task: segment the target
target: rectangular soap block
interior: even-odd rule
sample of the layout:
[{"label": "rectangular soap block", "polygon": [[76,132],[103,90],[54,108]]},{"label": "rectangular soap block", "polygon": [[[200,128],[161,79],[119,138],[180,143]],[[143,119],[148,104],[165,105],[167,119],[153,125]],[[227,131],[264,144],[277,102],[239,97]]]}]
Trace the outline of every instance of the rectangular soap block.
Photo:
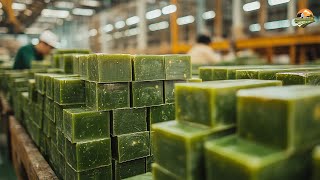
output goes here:
[{"label": "rectangular soap block", "polygon": [[65,109],[63,113],[63,121],[64,127],[63,125],[64,134],[67,139],[73,143],[83,141],[87,141],[97,139],[106,138],[110,136],[110,116],[109,112],[95,111],[91,109],[87,108],[75,108],[73,109]]},{"label": "rectangular soap block", "polygon": [[151,172],[147,172],[149,173],[142,174],[135,176],[124,179],[126,180],[152,180],[152,173]]},{"label": "rectangular soap block", "polygon": [[300,85],[298,84],[305,85],[305,84],[312,85],[319,85],[320,83],[320,72],[287,72],[285,73],[277,73],[276,76],[277,80],[281,80],[283,83],[283,85]]},{"label": "rectangular soap block", "polygon": [[163,104],[163,99],[164,95],[163,88],[163,81],[148,81],[146,82],[132,82],[132,107],[139,107],[154,106],[158,105]]},{"label": "rectangular soap block", "polygon": [[58,155],[58,164],[57,162],[58,166],[58,172],[59,176],[57,176],[61,179],[64,179],[66,174],[66,162],[64,156],[64,155],[59,152]]},{"label": "rectangular soap block", "polygon": [[46,136],[46,137],[50,137],[49,131],[51,131],[49,129],[50,125],[49,124],[51,120],[46,116],[44,114],[43,119],[42,129],[43,131]]},{"label": "rectangular soap block", "polygon": [[45,94],[45,89],[46,91],[45,86],[46,88],[45,84],[46,86],[45,81],[45,76],[48,74],[44,73],[36,73],[35,76],[35,82],[36,88],[39,93],[43,95]]},{"label": "rectangular soap block", "polygon": [[88,79],[88,60],[89,62],[88,58],[91,56],[95,56],[93,55],[81,55],[79,58],[79,74],[81,79],[86,80]]},{"label": "rectangular soap block", "polygon": [[141,159],[120,163],[117,161],[113,161],[114,175],[114,180],[119,180],[127,178],[141,174],[143,174],[146,172],[145,169],[145,158],[141,158]]},{"label": "rectangular soap block", "polygon": [[81,55],[74,55],[73,57],[73,61],[72,64],[73,62],[72,68],[73,66],[73,74],[79,74],[79,67],[80,67],[79,63],[79,59]]},{"label": "rectangular soap block", "polygon": [[316,86],[311,86],[295,85],[297,86],[274,87],[246,90],[242,90],[238,92],[238,106],[237,110],[238,114],[238,134],[243,138],[270,146],[295,151],[299,151],[310,148],[319,143],[320,131],[320,117],[319,113],[320,87]]},{"label": "rectangular soap block", "polygon": [[165,68],[165,76],[166,80],[186,80],[191,78],[191,59],[190,55],[178,54],[174,54],[172,55],[166,55],[164,56]]},{"label": "rectangular soap block", "polygon": [[35,79],[30,79],[28,83],[29,83],[29,104],[36,103],[37,101],[37,91],[35,85]]},{"label": "rectangular soap block", "polygon": [[146,158],[146,172],[151,172],[152,170],[152,163],[154,163],[154,156],[150,156]]},{"label": "rectangular soap block", "polygon": [[54,103],[54,114],[55,114],[54,116],[57,128],[58,129],[62,131],[63,131],[63,110],[66,109],[76,108],[80,108],[86,106],[83,104],[65,105],[60,105],[56,103]]},{"label": "rectangular soap block", "polygon": [[37,99],[36,106],[37,104],[38,108],[43,109],[44,107],[44,100],[45,96],[39,93],[37,93]]},{"label": "rectangular soap block", "polygon": [[211,136],[217,136],[221,134],[221,136],[227,135],[234,132],[234,126],[228,126],[216,128],[212,128],[205,126],[185,122],[173,121],[167,121],[169,122],[158,123],[153,125],[152,128],[154,132],[153,141],[153,146],[155,147],[153,150],[155,161],[158,164],[176,175],[180,179],[184,179],[188,180],[195,179],[205,179],[204,156],[204,151],[203,145],[205,140]]},{"label": "rectangular soap block", "polygon": [[63,55],[62,56],[62,57],[60,61],[60,69],[61,69],[67,74],[73,74],[73,59],[75,55],[73,54],[65,54]]},{"label": "rectangular soap block", "polygon": [[54,122],[55,122],[54,113],[54,101],[46,97],[45,100],[45,106],[44,113],[48,118]]},{"label": "rectangular soap block", "polygon": [[131,82],[132,80],[132,66],[131,57],[130,55],[122,54],[115,54],[111,55],[105,54],[97,54],[96,57],[92,57],[88,62],[88,66],[89,72],[88,76],[90,81],[93,81],[103,83],[124,82]]},{"label": "rectangular soap block", "polygon": [[162,55],[136,55],[132,57],[133,67],[133,80],[136,81],[148,81],[161,80],[165,80],[165,69],[164,56]]},{"label": "rectangular soap block", "polygon": [[55,68],[59,68],[60,66],[60,60],[62,56],[61,54],[53,54],[52,57],[52,67]]},{"label": "rectangular soap block", "polygon": [[187,81],[183,81],[181,80],[179,81],[164,81],[164,103],[174,103],[175,101],[175,84],[178,83],[183,83]]},{"label": "rectangular soap block", "polygon": [[45,77],[46,81],[45,79],[46,85],[46,96],[51,99],[54,99],[54,79],[56,78],[73,77],[78,77],[78,75],[66,74],[49,74]]},{"label": "rectangular soap block", "polygon": [[149,156],[150,154],[150,140],[149,133],[150,132],[147,131],[143,132],[139,132],[128,134],[119,135],[119,136],[112,137],[112,149],[113,159],[114,159],[120,163],[137,159]]},{"label": "rectangular soap block", "polygon": [[60,105],[77,104],[85,103],[85,86],[84,81],[78,78],[72,77],[68,77],[70,78],[55,78],[54,81],[54,101]]},{"label": "rectangular soap block", "polygon": [[278,180],[287,179],[294,180],[309,179],[311,171],[309,167],[311,159],[310,152],[296,153],[291,153],[287,151],[283,151],[244,140],[234,135],[233,135],[216,140],[209,141],[205,143],[206,169],[209,169],[206,173],[208,179],[217,179],[232,180],[236,179],[241,180],[261,180],[280,179]]},{"label": "rectangular soap block", "polygon": [[313,150],[312,157],[312,180],[316,180],[320,179],[320,146],[316,146]]},{"label": "rectangular soap block", "polygon": [[84,142],[75,143],[71,143],[70,141],[66,139],[66,156],[65,156],[68,163],[71,167],[77,171],[83,171],[100,167],[107,166],[111,165],[111,142],[110,138],[104,138],[106,139],[101,139]]},{"label": "rectangular soap block", "polygon": [[149,116],[148,125],[149,128],[151,124],[173,120],[175,119],[175,104],[165,104],[163,105],[150,107],[149,112]]},{"label": "rectangular soap block", "polygon": [[182,178],[180,178],[171,172],[162,167],[156,163],[153,163],[152,166],[152,175],[153,179],[158,180],[179,180]]},{"label": "rectangular soap block", "polygon": [[236,102],[237,104],[236,95],[237,91],[241,89],[246,89],[259,87],[272,86],[277,86],[281,85],[281,81],[269,80],[225,80],[223,81],[211,81],[200,83],[180,83],[175,86],[176,110],[176,119],[179,121],[185,121],[192,122],[214,127],[214,126],[228,124],[234,124],[236,121]]},{"label": "rectangular soap block", "polygon": [[57,147],[59,152],[65,156],[65,137],[63,131],[62,131],[58,129],[56,129],[57,143]]},{"label": "rectangular soap block", "polygon": [[75,170],[69,165],[67,165],[66,168],[66,179],[69,180],[107,180],[111,180],[112,178],[112,167],[111,165],[105,166],[98,168],[79,172]]},{"label": "rectangular soap block", "polygon": [[56,127],[55,123],[53,121],[49,121],[49,125],[48,123],[49,127],[48,126],[49,130],[49,137],[51,138],[52,144],[53,142],[56,147],[57,143],[57,140]]},{"label": "rectangular soap block", "polygon": [[147,131],[147,109],[145,108],[128,108],[126,109],[116,109],[112,111],[111,130],[111,134],[114,136],[125,134],[129,134],[131,133],[138,132]]},{"label": "rectangular soap block", "polygon": [[99,111],[106,111],[114,109],[131,107],[130,106],[130,88],[129,83],[118,83],[104,84],[92,82],[86,82],[86,104],[89,108],[90,107]]}]

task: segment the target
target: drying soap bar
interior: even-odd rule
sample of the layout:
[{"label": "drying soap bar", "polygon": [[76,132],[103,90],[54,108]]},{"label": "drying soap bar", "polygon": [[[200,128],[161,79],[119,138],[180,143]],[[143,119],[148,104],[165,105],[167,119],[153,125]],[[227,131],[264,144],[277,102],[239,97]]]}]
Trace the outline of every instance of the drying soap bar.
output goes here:
[{"label": "drying soap bar", "polygon": [[79,63],[79,59],[81,55],[74,55],[73,57],[73,61],[72,64],[73,62],[72,68],[73,66],[73,74],[79,74],[79,67],[80,67]]},{"label": "drying soap bar", "polygon": [[71,77],[78,77],[78,75],[66,74],[49,74],[45,77],[46,87],[46,96],[51,99],[54,99],[54,78],[58,78]]},{"label": "drying soap bar", "polygon": [[45,100],[45,106],[44,113],[48,118],[54,122],[55,122],[54,113],[54,101],[46,97]]},{"label": "drying soap bar", "polygon": [[147,172],[149,173],[142,174],[128,178],[124,179],[127,180],[152,180],[152,173],[151,172]]},{"label": "drying soap bar", "polygon": [[150,132],[147,131],[143,132],[138,132],[129,134],[125,134],[113,137],[112,138],[113,159],[114,159],[120,163],[149,156],[150,154],[150,140],[149,133]]},{"label": "drying soap bar", "polygon": [[151,172],[152,168],[151,165],[152,167],[152,163],[154,163],[154,156],[150,156],[146,158],[146,172]]},{"label": "drying soap bar", "polygon": [[95,58],[91,58],[88,62],[88,66],[89,72],[88,76],[90,81],[94,81],[103,83],[120,82],[131,82],[132,80],[132,68],[131,57],[130,55],[122,54],[116,54],[112,55],[104,54],[97,54]]},{"label": "drying soap bar", "polygon": [[295,72],[277,73],[276,76],[277,80],[281,80],[283,83],[283,85],[297,85],[302,84],[315,85],[319,85],[320,83],[320,74],[319,70],[318,72],[314,71],[316,72]]},{"label": "drying soap bar", "polygon": [[54,116],[57,128],[58,129],[62,131],[63,131],[63,110],[66,109],[76,108],[80,108],[86,106],[83,104],[65,105],[60,105],[56,103],[54,103]]},{"label": "drying soap bar", "polygon": [[43,122],[42,127],[43,131],[46,136],[46,137],[50,137],[49,130],[49,125],[50,127],[49,123],[51,120],[50,121],[48,117],[44,115],[43,118]]},{"label": "drying soap bar", "polygon": [[52,143],[54,143],[54,145],[57,145],[57,141],[56,130],[56,126],[54,122],[50,120],[48,123],[49,127],[48,126],[49,132],[49,136],[51,139]]},{"label": "drying soap bar", "polygon": [[130,177],[145,173],[145,158],[141,158],[141,159],[120,163],[117,161],[113,161],[114,171],[114,178],[115,180],[119,180]]},{"label": "drying soap bar", "polygon": [[73,169],[70,165],[66,165],[66,179],[69,180],[107,180],[111,180],[112,178],[112,165],[100,167],[95,169],[88,170],[79,172]]},{"label": "drying soap bar", "polygon": [[61,130],[57,129],[56,128],[57,143],[57,147],[59,152],[63,154],[64,157],[65,155],[65,139],[64,134]]},{"label": "drying soap bar", "polygon": [[186,80],[191,78],[191,59],[190,55],[177,54],[175,55],[166,55],[164,56],[165,70],[165,76],[166,80]]},{"label": "drying soap bar", "polygon": [[175,101],[174,95],[175,85],[177,83],[182,83],[186,81],[164,81],[164,98],[165,98],[164,102],[167,103],[174,103]]},{"label": "drying soap bar", "polygon": [[89,62],[88,58],[91,56],[96,56],[94,55],[81,55],[79,58],[79,74],[81,78],[81,79],[86,80],[88,79],[88,60]]},{"label": "drying soap bar", "polygon": [[180,83],[176,84],[175,92],[176,104],[176,119],[180,121],[186,121],[203,124],[203,125],[212,126],[227,124],[234,124],[236,120],[236,94],[238,90],[258,87],[273,86],[277,86],[281,85],[281,81],[263,80],[227,80],[223,81],[211,81],[200,83]]},{"label": "drying soap bar", "polygon": [[117,109],[112,111],[112,118],[113,116],[111,123],[111,133],[114,137],[115,136],[123,134],[127,134],[137,132],[147,131],[147,109],[145,108],[132,108],[128,109]]},{"label": "drying soap bar", "polygon": [[132,82],[132,106],[134,107],[138,107],[153,106],[163,104],[163,81],[151,81],[147,82]]},{"label": "drying soap bar", "polygon": [[43,109],[44,107],[44,100],[45,96],[39,93],[37,93],[37,99],[36,106],[37,104],[38,108]]},{"label": "drying soap bar", "polygon": [[320,146],[316,146],[313,151],[312,156],[312,163],[313,161],[312,166],[313,164],[312,173],[313,171],[312,176],[312,180],[316,180],[320,179]]},{"label": "drying soap bar", "polygon": [[153,163],[152,166],[152,175],[153,179],[158,180],[184,180],[180,178],[171,172],[162,167],[156,163]]},{"label": "drying soap bar", "polygon": [[53,54],[53,56],[51,57],[53,57],[52,61],[54,69],[55,68],[59,68],[60,66],[60,60],[62,57],[62,55],[58,54]]},{"label": "drying soap bar", "polygon": [[33,120],[36,125],[40,128],[42,128],[43,124],[43,116],[44,118],[43,110],[41,110],[41,108],[37,105],[36,104],[34,110],[33,108],[34,114],[33,112],[34,116]]},{"label": "drying soap bar", "polygon": [[36,73],[35,76],[36,87],[37,91],[41,94],[45,94],[45,87],[46,83],[45,82],[45,77],[48,75],[45,73]]},{"label": "drying soap bar", "polygon": [[164,56],[160,55],[135,55],[132,60],[133,64],[133,71],[134,69],[133,75],[134,73],[133,80],[136,81],[145,81],[164,80],[165,78],[165,71],[164,67],[165,65],[164,60]]},{"label": "drying soap bar", "polygon": [[212,128],[205,126],[190,123],[186,122],[172,121],[158,123],[151,126],[154,132],[153,137],[153,152],[156,163],[173,173],[181,179],[191,180],[192,179],[205,179],[204,173],[204,157],[203,144],[206,139],[212,136],[219,134],[229,134],[228,132],[234,127],[226,127]]},{"label": "drying soap bar", "polygon": [[85,86],[84,81],[78,78],[72,77],[68,78],[55,78],[54,81],[54,101],[59,104],[61,105],[74,104],[78,104],[85,103]]},{"label": "drying soap bar", "polygon": [[299,85],[295,86],[273,87],[238,91],[238,106],[237,110],[238,114],[238,132],[240,136],[246,139],[274,147],[296,151],[299,151],[310,148],[319,143],[320,131],[320,107],[319,103],[320,97],[320,87],[316,86],[308,86]]},{"label": "drying soap bar", "polygon": [[173,104],[165,104],[163,105],[150,107],[150,111],[149,118],[150,116],[149,123],[149,124],[153,124],[157,123],[162,122],[173,120],[175,119],[175,105]]},{"label": "drying soap bar", "polygon": [[309,164],[311,163],[310,152],[307,152],[295,154],[296,153],[291,154],[286,151],[282,151],[250,142],[233,135],[216,140],[209,141],[205,143],[205,152],[207,175],[206,179],[217,179],[232,180],[236,179],[241,180],[266,180],[277,179],[282,180],[287,179],[294,180],[309,179],[310,173]]},{"label": "drying soap bar", "polygon": [[99,167],[111,165],[111,143],[110,138],[106,138],[104,139],[100,139],[91,141],[75,143],[71,143],[70,141],[66,139],[66,156],[65,156],[67,161],[71,166],[71,167],[77,171],[82,171],[97,168]]},{"label": "drying soap bar", "polygon": [[110,116],[109,112],[101,112],[86,108],[76,108],[72,109],[65,109],[63,113],[64,134],[66,138],[73,143],[83,141],[87,141],[91,140],[96,139],[106,138],[110,136]]},{"label": "drying soap bar", "polygon": [[73,59],[75,55],[73,54],[64,54],[61,61],[60,62],[60,69],[61,69],[67,74],[73,74]]},{"label": "drying soap bar", "polygon": [[259,79],[270,80],[275,80],[276,78],[276,74],[280,72],[287,72],[302,71],[306,72],[311,71],[320,70],[320,68],[318,67],[300,67],[298,68],[293,68],[281,70],[276,70],[270,69],[269,71],[269,69],[259,72]]},{"label": "drying soap bar", "polygon": [[64,155],[59,152],[58,153],[58,158],[57,158],[58,160],[57,165],[58,163],[57,169],[58,167],[58,175],[59,173],[58,177],[61,179],[64,179],[66,171],[66,164],[65,160]]},{"label": "drying soap bar", "polygon": [[37,93],[35,85],[35,79],[30,79],[28,83],[29,83],[29,104],[36,103],[37,101]]}]

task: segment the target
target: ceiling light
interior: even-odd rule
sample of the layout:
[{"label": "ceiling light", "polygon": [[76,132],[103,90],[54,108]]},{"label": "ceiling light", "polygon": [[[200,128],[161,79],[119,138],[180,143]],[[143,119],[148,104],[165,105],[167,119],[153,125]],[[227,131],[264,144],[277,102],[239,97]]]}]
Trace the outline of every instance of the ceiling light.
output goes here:
[{"label": "ceiling light", "polygon": [[89,36],[92,37],[96,36],[98,33],[97,29],[91,29],[89,32]]},{"label": "ceiling light", "polygon": [[70,15],[69,11],[63,10],[59,10],[47,9],[43,9],[41,13],[42,16],[45,17],[61,18],[63,19],[68,17]]},{"label": "ceiling light", "polygon": [[169,23],[166,21],[162,21],[162,22],[151,24],[149,26],[149,30],[152,31],[162,30],[168,28],[169,27]]},{"label": "ceiling light", "polygon": [[112,24],[108,24],[103,27],[103,31],[107,33],[113,31],[114,28]]},{"label": "ceiling light", "polygon": [[190,16],[181,17],[177,19],[177,24],[180,25],[184,25],[192,23],[196,20],[195,19],[193,16],[189,15]]},{"label": "ceiling light", "polygon": [[115,25],[116,29],[120,29],[124,27],[125,27],[125,22],[123,21],[119,21],[115,23]]},{"label": "ceiling light", "polygon": [[249,30],[252,32],[256,32],[261,30],[261,28],[260,24],[252,24],[249,26]]},{"label": "ceiling light", "polygon": [[132,36],[137,35],[139,33],[139,29],[137,28],[131,28],[133,29],[129,29],[125,31],[125,35],[129,37]]},{"label": "ceiling light", "polygon": [[278,29],[282,28],[286,28],[290,27],[291,22],[288,20],[280,20],[278,21],[267,22],[264,24],[264,28],[268,30]]},{"label": "ceiling light", "polygon": [[138,16],[134,16],[129,18],[126,20],[126,23],[128,26],[136,24],[140,22],[140,18]]},{"label": "ceiling light", "polygon": [[33,45],[37,45],[39,43],[39,39],[37,38],[33,38],[31,41],[31,42]]},{"label": "ceiling light", "polygon": [[91,9],[84,9],[80,8],[76,8],[72,10],[72,14],[82,16],[92,16],[95,12],[95,10]]},{"label": "ceiling light", "polygon": [[166,15],[166,14],[170,14],[176,12],[177,10],[177,9],[176,5],[169,5],[162,8],[162,13]]},{"label": "ceiling light", "polygon": [[214,11],[208,11],[202,14],[202,18],[206,20],[211,19],[213,19],[216,15]]},{"label": "ceiling light", "polygon": [[268,0],[268,4],[271,6],[277,5],[285,3],[287,3],[291,0]]},{"label": "ceiling light", "polygon": [[256,10],[260,9],[260,2],[258,1],[254,1],[243,5],[243,10],[247,12]]},{"label": "ceiling light", "polygon": [[160,17],[162,13],[160,9],[155,9],[157,10],[153,10],[146,13],[146,19],[150,19],[148,20],[154,19]]}]

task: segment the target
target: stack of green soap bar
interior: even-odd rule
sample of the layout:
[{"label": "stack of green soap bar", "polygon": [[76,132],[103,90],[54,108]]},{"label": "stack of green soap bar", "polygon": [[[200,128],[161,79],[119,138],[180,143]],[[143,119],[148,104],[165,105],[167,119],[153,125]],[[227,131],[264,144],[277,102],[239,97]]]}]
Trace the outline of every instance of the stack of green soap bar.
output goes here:
[{"label": "stack of green soap bar", "polygon": [[46,83],[45,82],[45,77],[48,75],[44,73],[36,73],[35,75],[36,87],[37,91],[42,94],[45,94],[45,87]]},{"label": "stack of green soap bar", "polygon": [[68,74],[72,74],[73,72],[73,60],[75,55],[73,54],[66,54],[64,55],[63,55],[60,61],[60,67],[64,72]]},{"label": "stack of green soap bar", "polygon": [[128,178],[124,179],[127,180],[152,180],[152,173],[148,172],[148,173],[143,174]]},{"label": "stack of green soap bar", "polygon": [[81,78],[81,79],[86,80],[88,79],[88,70],[89,72],[88,65],[89,57],[93,56],[95,55],[81,55],[79,58],[79,74]]},{"label": "stack of green soap bar", "polygon": [[206,139],[211,136],[226,135],[234,132],[233,126],[227,127],[219,128],[210,128],[205,126],[194,124],[189,124],[188,122],[170,121],[167,122],[159,123],[153,125],[152,128],[154,131],[153,141],[155,149],[153,151],[156,163],[160,165],[160,166],[174,174],[181,179],[205,179],[203,144]]},{"label": "stack of green soap bar", "polygon": [[66,78],[55,78],[54,81],[54,101],[59,104],[62,105],[73,104],[77,104],[84,103],[85,101],[85,88],[84,81],[78,78],[72,77]]},{"label": "stack of green soap bar", "polygon": [[83,141],[93,140],[95,139],[106,138],[110,136],[110,117],[109,112],[100,112],[85,108],[76,108],[74,109],[65,109],[63,113],[64,134],[66,138],[73,143]]},{"label": "stack of green soap bar", "polygon": [[311,85],[320,85],[320,71],[316,71],[312,72],[293,72],[281,73],[277,73],[276,76],[277,80],[281,80],[283,83],[283,85],[300,85],[298,84],[306,85],[304,84]]},{"label": "stack of green soap bar", "polygon": [[80,63],[79,65],[80,62],[79,59],[81,58],[79,57],[84,55],[74,55],[73,58],[73,66],[72,64],[73,70],[72,69],[74,75],[75,74],[79,74],[80,70],[79,72]]},{"label": "stack of green soap bar", "polygon": [[165,70],[165,79],[168,80],[186,80],[191,78],[191,58],[189,55],[177,54],[175,55],[166,55],[164,56]]},{"label": "stack of green soap bar", "polygon": [[177,84],[175,89],[176,101],[176,119],[179,121],[185,121],[198,123],[209,126],[223,125],[234,124],[236,119],[236,94],[238,90],[258,87],[273,86],[277,86],[281,85],[281,81],[259,80],[227,80],[225,81],[217,81],[198,83],[181,83]]},{"label": "stack of green soap bar", "polygon": [[69,74],[70,75],[60,74],[49,74],[45,77],[46,89],[46,96],[51,99],[54,99],[54,78],[73,77],[77,77],[77,75],[73,75]]},{"label": "stack of green soap bar", "polygon": [[149,118],[150,118],[148,123],[149,125],[157,123],[162,122],[173,120],[175,119],[175,105],[173,104],[165,104],[163,105],[150,107],[150,111]]},{"label": "stack of green soap bar", "polygon": [[56,103],[54,103],[54,120],[56,123],[57,129],[61,130],[62,132],[63,130],[63,111],[64,109],[79,108],[84,106],[84,104],[80,104],[66,105],[60,105]]},{"label": "stack of green soap bar", "polygon": [[142,159],[139,159],[122,163],[118,163],[117,161],[113,161],[114,175],[114,180],[119,180],[137,175],[138,174],[144,174],[145,172],[145,158],[140,158]]},{"label": "stack of green soap bar", "polygon": [[132,81],[132,69],[131,56],[129,55],[121,54],[117,55],[97,54],[95,58],[94,57],[89,60],[88,61],[88,68],[89,72],[88,77],[90,81],[103,82],[103,83],[120,82],[128,82]]},{"label": "stack of green soap bar", "polygon": [[223,138],[206,142],[205,147],[206,169],[208,169],[206,176],[207,179],[217,179],[232,180],[236,179],[243,180],[264,180],[277,179],[281,180],[288,179],[298,180],[305,179],[309,179],[310,175],[310,169],[308,168],[311,161],[310,153],[304,153],[292,154],[286,151],[283,151],[269,147],[263,146],[250,141],[244,140],[234,135],[231,135]]},{"label": "stack of green soap bar", "polygon": [[165,71],[164,67],[165,65],[164,60],[164,56],[158,55],[159,56],[153,55],[135,55],[132,60],[134,73],[133,80],[136,81],[164,80],[165,78]]},{"label": "stack of green soap bar", "polygon": [[175,93],[174,95],[175,89],[175,84],[178,83],[182,83],[186,81],[165,81],[164,84],[164,102],[167,103],[174,103],[174,101]]},{"label": "stack of green soap bar", "polygon": [[69,165],[67,165],[66,168],[66,175],[65,179],[68,180],[85,180],[92,179],[101,180],[99,179],[111,180],[112,178],[112,167],[111,165],[100,167],[99,168],[82,171],[79,172],[75,170]]},{"label": "stack of green soap bar", "polygon": [[312,156],[313,167],[312,180],[316,180],[320,179],[320,146],[316,146],[313,151]]},{"label": "stack of green soap bar", "polygon": [[268,145],[272,147],[276,147],[289,150],[300,151],[304,149],[309,149],[320,142],[320,115],[319,111],[320,87],[312,86],[287,86],[285,87],[272,87],[257,89],[239,91],[238,96],[238,134],[243,138]]},{"label": "stack of green soap bar", "polygon": [[164,101],[163,94],[163,82],[161,81],[148,81],[144,82],[132,82],[132,106],[135,107],[143,107],[159,105],[163,104],[163,99]]},{"label": "stack of green soap bar", "polygon": [[31,104],[36,103],[37,99],[37,93],[35,85],[35,79],[30,79],[29,82],[29,86],[28,84],[29,90],[29,103]]}]

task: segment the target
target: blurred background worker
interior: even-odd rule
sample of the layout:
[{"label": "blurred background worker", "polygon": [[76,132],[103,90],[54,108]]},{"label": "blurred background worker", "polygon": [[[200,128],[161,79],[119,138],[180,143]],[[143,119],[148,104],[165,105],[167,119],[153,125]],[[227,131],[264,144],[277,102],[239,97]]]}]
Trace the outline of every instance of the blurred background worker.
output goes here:
[{"label": "blurred background worker", "polygon": [[211,42],[212,42],[210,37],[202,34],[197,37],[197,41],[195,45],[193,45],[193,46],[188,53],[191,57],[192,61],[192,64],[204,64],[208,65],[209,64],[213,64],[217,63],[221,61],[221,59],[220,55],[214,52],[210,46]]},{"label": "blurred background worker", "polygon": [[13,69],[30,69],[31,67],[31,61],[34,60],[39,61],[43,60],[46,55],[50,54],[51,50],[57,47],[59,42],[58,43],[58,38],[55,34],[50,31],[46,30],[41,34],[39,39],[39,43],[36,45],[29,44],[20,48],[17,53],[13,67]]}]

